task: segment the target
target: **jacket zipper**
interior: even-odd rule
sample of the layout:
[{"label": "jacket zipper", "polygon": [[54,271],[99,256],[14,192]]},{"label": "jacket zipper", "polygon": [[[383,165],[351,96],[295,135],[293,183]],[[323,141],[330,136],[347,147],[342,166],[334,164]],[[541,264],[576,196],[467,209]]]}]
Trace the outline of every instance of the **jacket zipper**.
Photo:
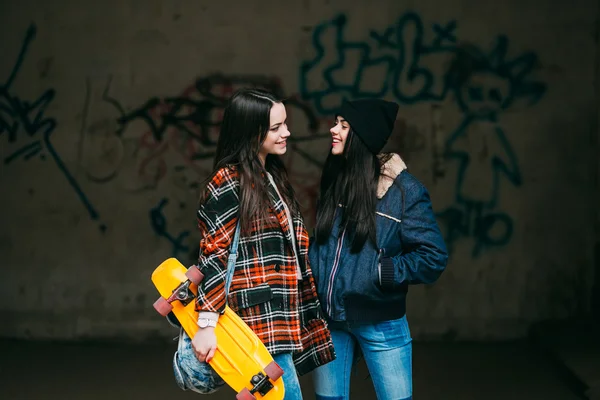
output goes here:
[{"label": "jacket zipper", "polygon": [[328,313],[332,318],[332,301],[333,289],[335,277],[339,264],[341,257],[341,253],[343,244],[343,240],[345,235],[345,228],[341,235],[338,239],[336,254],[330,277],[329,282],[327,293],[327,301]]}]

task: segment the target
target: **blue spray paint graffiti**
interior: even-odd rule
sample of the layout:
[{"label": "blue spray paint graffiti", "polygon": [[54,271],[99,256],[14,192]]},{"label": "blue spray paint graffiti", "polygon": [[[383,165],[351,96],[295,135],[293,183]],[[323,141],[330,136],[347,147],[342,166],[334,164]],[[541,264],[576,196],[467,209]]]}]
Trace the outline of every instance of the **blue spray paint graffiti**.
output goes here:
[{"label": "blue spray paint graffiti", "polygon": [[168,203],[168,199],[164,198],[158,203],[158,205],[150,210],[149,215],[151,221],[151,225],[157,235],[165,238],[173,245],[172,256],[176,258],[180,252],[186,253],[190,251],[189,246],[183,244],[186,238],[189,236],[190,232],[188,230],[181,232],[176,238],[167,231],[167,222],[163,210]]},{"label": "blue spray paint graffiti", "polygon": [[[531,96],[533,103],[538,101],[545,92],[545,85],[540,82],[529,82],[525,80],[537,62],[537,56],[530,51],[512,60],[507,60],[508,38],[499,35],[495,45],[489,55],[473,46],[460,46],[454,33],[457,27],[456,21],[451,21],[444,26],[433,24],[433,41],[425,44],[425,29],[421,19],[415,12],[407,12],[397,22],[380,33],[375,31],[370,31],[370,41],[349,41],[345,39],[347,16],[341,15],[316,27],[313,34],[313,45],[317,53],[314,59],[301,63],[299,85],[300,93],[304,99],[312,102],[317,112],[324,115],[336,112],[343,98],[363,98],[393,96],[400,102],[406,104],[443,100],[452,91],[456,92],[462,89],[460,85],[468,76],[461,76],[466,70],[457,70],[458,63],[439,76],[421,63],[429,57],[446,54],[453,55],[475,52],[473,61],[478,63],[475,67],[481,71],[486,70],[511,82],[511,91],[504,100],[505,109],[517,96]],[[359,56],[352,82],[346,83],[340,78],[336,78],[336,73],[345,69],[350,55],[357,52]],[[310,89],[311,73],[316,70],[322,70],[322,80],[325,84],[323,89]],[[367,79],[377,76],[378,90],[366,90],[363,85]],[[334,52],[337,58],[327,65],[323,65],[327,56],[327,50]],[[335,49],[326,49],[325,43],[333,42],[327,38],[334,35]],[[457,98],[460,108],[465,110],[464,98]],[[336,100],[328,105],[326,100],[335,95]]]},{"label": "blue spray paint graffiti", "polygon": [[[38,154],[44,159],[43,150],[44,146],[59,169],[64,175],[71,186],[75,191],[92,219],[97,220],[99,216],[97,212],[90,202],[73,176],[70,172],[52,144],[51,137],[57,126],[56,119],[45,116],[46,109],[51,103],[55,96],[55,90],[49,88],[36,100],[31,102],[21,99],[18,95],[11,93],[11,87],[24,61],[27,51],[37,32],[35,25],[31,25],[28,29],[15,64],[8,79],[0,88],[0,135],[7,133],[9,145],[24,139],[17,136],[18,132],[23,132],[29,143],[18,148],[4,158],[4,165],[9,165],[19,159],[29,160]],[[39,133],[43,134],[40,140],[34,137]],[[102,224],[100,227],[103,231],[105,228]]]},{"label": "blue spray paint graffiti", "polygon": [[[513,231],[513,220],[507,214],[493,211],[498,205],[502,177],[515,186],[522,185],[522,178],[516,155],[503,129],[499,124],[498,119],[502,111],[508,109],[518,98],[529,98],[533,104],[545,93],[545,85],[541,82],[527,81],[523,78],[530,73],[537,61],[535,55],[527,53],[511,61],[505,60],[508,46],[506,37],[500,37],[494,50],[488,55],[476,48],[470,47],[458,49],[448,73],[448,81],[458,105],[464,114],[464,119],[457,129],[447,139],[445,147],[446,159],[458,161],[458,171],[456,183],[456,205],[439,213],[440,218],[445,221],[448,228],[447,238],[450,245],[462,236],[475,238],[472,255],[476,257],[487,247],[504,245],[509,241]],[[460,143],[473,139],[473,135],[483,143],[483,156],[471,152]],[[489,148],[496,149],[496,153],[490,153]],[[469,178],[477,173],[478,178]],[[472,190],[476,183],[478,190]]]},{"label": "blue spray paint graffiti", "polygon": [[[347,16],[340,15],[317,26],[314,30],[312,40],[316,56],[301,64],[299,86],[302,97],[313,104],[319,114],[333,114],[344,99],[394,97],[400,104],[437,103],[452,95],[464,119],[445,141],[444,159],[458,163],[454,206],[437,213],[446,226],[446,239],[450,248],[460,238],[473,238],[472,255],[476,257],[486,248],[507,244],[513,232],[513,220],[507,214],[497,211],[502,176],[515,187],[521,185],[522,178],[516,155],[505,132],[498,122],[500,114],[511,107],[516,100],[527,100],[529,105],[537,103],[546,92],[546,84],[529,78],[539,60],[533,52],[526,52],[514,58],[508,56],[508,37],[499,34],[489,52],[471,44],[460,44],[456,32],[458,26],[455,20],[442,24],[433,24],[431,30],[426,30],[420,15],[409,11],[382,31],[370,31],[368,39],[361,41],[346,40]],[[442,56],[453,60],[445,70],[436,72],[426,66],[426,61]],[[474,139],[482,143],[480,154],[475,154],[465,143]],[[333,43],[333,48],[327,48],[327,43]],[[481,178],[482,174],[488,174],[486,179]]]},{"label": "blue spray paint graffiti", "polygon": [[[330,114],[336,110],[343,98],[361,98],[393,96],[403,103],[411,104],[420,101],[442,100],[446,96],[447,88],[436,94],[434,86],[435,75],[429,70],[418,65],[422,56],[435,53],[449,53],[454,51],[456,39],[452,33],[456,26],[456,22],[451,22],[443,29],[436,25],[435,32],[436,36],[431,45],[427,46],[423,43],[424,29],[422,21],[417,14],[410,12],[401,17],[396,24],[379,33],[375,31],[370,31],[371,43],[364,41],[347,41],[344,34],[348,17],[341,15],[318,26],[313,33],[313,45],[317,53],[315,58],[302,64],[300,74],[300,92],[304,99],[312,101],[317,111],[322,114]],[[347,56],[354,52],[359,52],[359,61],[352,82],[345,84],[335,78],[336,72],[343,70],[347,62]],[[334,35],[337,60],[328,66],[320,65],[327,55],[324,45],[329,32]],[[327,85],[322,90],[310,90],[308,86],[311,70],[323,67],[323,79]],[[367,76],[380,76],[379,90],[367,90],[361,86]],[[414,39],[405,44],[403,37],[413,33]],[[338,98],[328,106],[326,100],[333,94]],[[412,89],[402,86],[407,83],[415,84]],[[380,53],[374,57],[372,53]]]}]

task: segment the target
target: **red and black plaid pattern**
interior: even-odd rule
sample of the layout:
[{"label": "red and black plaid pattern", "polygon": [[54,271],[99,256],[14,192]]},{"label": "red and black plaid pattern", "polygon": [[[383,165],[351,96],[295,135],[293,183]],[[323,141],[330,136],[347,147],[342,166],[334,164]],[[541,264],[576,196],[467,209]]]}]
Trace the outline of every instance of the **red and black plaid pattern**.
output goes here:
[{"label": "red and black plaid pattern", "polygon": [[[235,269],[227,301],[229,305],[253,330],[272,354],[293,352],[299,374],[303,374],[335,358],[329,330],[324,321],[308,259],[309,238],[301,216],[293,215],[293,228],[289,225],[284,205],[274,186],[265,178],[269,192],[270,206],[268,218],[254,221],[249,232],[241,232]],[[220,312],[225,308],[224,284],[230,248],[238,221],[239,205],[239,176],[237,170],[232,167],[219,170],[208,185],[208,197],[198,211],[198,225],[201,232],[199,266],[205,277],[199,289],[197,310]],[[295,235],[302,279],[298,280],[296,264],[293,249],[292,233]]]}]

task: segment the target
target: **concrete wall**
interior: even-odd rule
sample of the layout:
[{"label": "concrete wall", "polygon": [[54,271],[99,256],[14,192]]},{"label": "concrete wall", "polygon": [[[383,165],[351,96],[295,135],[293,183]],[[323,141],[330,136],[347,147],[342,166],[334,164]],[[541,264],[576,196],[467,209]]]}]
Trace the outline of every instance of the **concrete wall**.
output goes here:
[{"label": "concrete wall", "polygon": [[259,84],[287,97],[294,143],[286,159],[311,227],[320,167],[329,146],[327,130],[334,109],[344,97],[384,97],[402,103],[397,132],[387,147],[404,155],[412,172],[428,186],[452,255],[449,268],[436,285],[412,288],[407,309],[415,338],[481,339],[519,337],[536,320],[577,315],[589,311],[593,267],[594,170],[598,163],[594,139],[598,109],[595,95],[597,2],[424,0],[420,1],[278,1],[132,0],[98,2],[21,0],[0,5],[1,48],[0,213],[0,335],[9,337],[149,339],[169,337],[173,332],[151,307],[157,295],[150,281],[151,271],[171,255],[187,262],[196,251],[195,204],[198,186],[210,170],[223,102],[236,87]]}]

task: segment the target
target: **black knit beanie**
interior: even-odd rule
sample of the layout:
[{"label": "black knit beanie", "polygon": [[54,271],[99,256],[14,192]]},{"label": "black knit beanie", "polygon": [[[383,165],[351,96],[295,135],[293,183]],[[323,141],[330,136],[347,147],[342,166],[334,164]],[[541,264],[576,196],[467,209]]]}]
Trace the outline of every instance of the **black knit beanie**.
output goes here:
[{"label": "black knit beanie", "polygon": [[378,154],[384,147],[393,130],[399,107],[396,103],[378,99],[363,99],[365,100],[344,101],[339,112],[336,114],[347,120],[353,131],[361,140],[372,153]]}]

